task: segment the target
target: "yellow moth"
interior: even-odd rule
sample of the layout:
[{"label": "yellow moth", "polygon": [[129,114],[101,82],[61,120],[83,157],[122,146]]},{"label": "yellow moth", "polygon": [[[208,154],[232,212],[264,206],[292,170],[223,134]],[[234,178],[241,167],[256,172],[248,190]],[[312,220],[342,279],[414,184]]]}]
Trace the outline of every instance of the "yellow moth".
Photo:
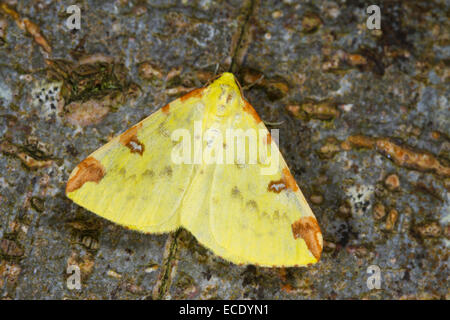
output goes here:
[{"label": "yellow moth", "polygon": [[[252,264],[264,266],[301,266],[315,263],[319,260],[322,250],[322,236],[318,223],[269,132],[251,105],[246,101],[234,76],[230,73],[224,73],[209,85],[195,90],[163,107],[115,138],[82,161],[71,173],[66,188],[66,195],[76,203],[104,218],[131,229],[147,233],[159,233],[170,232],[182,227],[190,231],[200,243],[222,258],[237,264]],[[258,149],[252,147],[256,135]],[[254,157],[255,149],[259,156]]]}]

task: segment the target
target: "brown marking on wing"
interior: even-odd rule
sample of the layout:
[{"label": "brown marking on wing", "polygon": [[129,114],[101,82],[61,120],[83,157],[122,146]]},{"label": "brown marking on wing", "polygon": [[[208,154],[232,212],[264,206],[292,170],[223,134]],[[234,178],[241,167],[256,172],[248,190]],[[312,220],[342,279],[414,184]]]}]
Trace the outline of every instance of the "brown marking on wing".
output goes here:
[{"label": "brown marking on wing", "polygon": [[145,149],[145,145],[138,140],[137,137],[137,133],[140,128],[141,128],[142,124],[140,123],[132,127],[119,136],[119,140],[121,144],[129,148],[132,153],[138,153],[141,155],[143,154]]},{"label": "brown marking on wing", "polygon": [[132,138],[132,137],[137,135],[138,128],[139,129],[140,129],[142,125],[142,123],[138,123],[130,128],[119,136],[119,140],[121,144],[126,145]]},{"label": "brown marking on wing", "polygon": [[163,107],[161,109],[163,113],[168,114],[170,110],[170,104],[168,104]]},{"label": "brown marking on wing", "polygon": [[268,186],[268,191],[275,192],[275,193],[279,193],[287,188],[284,179],[282,179],[275,181],[271,181]]},{"label": "brown marking on wing", "polygon": [[161,176],[166,176],[170,178],[171,176],[172,178],[173,171],[171,167],[170,166],[166,166],[160,173]]},{"label": "brown marking on wing", "polygon": [[243,110],[248,113],[255,119],[256,123],[262,122],[259,116],[255,110],[251,105],[252,104],[248,103],[244,98],[244,103]]},{"label": "brown marking on wing", "polygon": [[241,192],[240,191],[236,185],[231,191],[231,195],[234,197],[237,197],[242,198]]},{"label": "brown marking on wing", "polygon": [[293,191],[297,191],[299,188],[294,178],[287,167],[286,167],[282,169],[283,175],[283,177],[286,182],[287,188],[291,189]]},{"label": "brown marking on wing", "polygon": [[179,98],[181,102],[183,102],[188,99],[194,97],[201,98],[203,94],[203,90],[206,88],[198,88],[191,91],[183,96]]},{"label": "brown marking on wing", "polygon": [[93,157],[88,157],[79,164],[76,168],[73,175],[69,180],[66,186],[66,194],[74,191],[82,187],[85,183],[89,181],[98,183],[104,176],[106,172],[104,167],[98,160]]},{"label": "brown marking on wing", "polygon": [[136,136],[133,136],[130,140],[125,146],[130,149],[130,152],[133,153],[138,153],[142,156],[145,150],[145,145],[138,140]]},{"label": "brown marking on wing", "polygon": [[252,200],[250,200],[246,202],[246,206],[256,211],[260,211],[258,209],[258,205],[256,201]]},{"label": "brown marking on wing", "polygon": [[295,192],[299,189],[295,180],[291,174],[288,168],[283,168],[282,173],[282,178],[279,180],[275,181],[271,181],[268,186],[268,191],[271,191],[276,193],[280,193],[281,191],[286,189],[290,189]]},{"label": "brown marking on wing", "polygon": [[322,252],[323,244],[320,228],[315,218],[311,216],[303,217],[296,221],[291,225],[294,239],[302,238],[305,242],[309,250],[317,260],[319,260]]}]

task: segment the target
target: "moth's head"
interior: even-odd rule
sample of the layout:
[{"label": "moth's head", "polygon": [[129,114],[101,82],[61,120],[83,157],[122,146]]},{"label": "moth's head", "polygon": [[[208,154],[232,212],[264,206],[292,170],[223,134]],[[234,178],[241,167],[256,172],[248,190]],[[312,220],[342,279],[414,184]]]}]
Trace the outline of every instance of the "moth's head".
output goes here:
[{"label": "moth's head", "polygon": [[209,112],[221,117],[225,117],[234,114],[236,110],[240,107],[243,100],[240,87],[237,81],[232,73],[224,73],[207,87],[207,96],[206,98]]}]

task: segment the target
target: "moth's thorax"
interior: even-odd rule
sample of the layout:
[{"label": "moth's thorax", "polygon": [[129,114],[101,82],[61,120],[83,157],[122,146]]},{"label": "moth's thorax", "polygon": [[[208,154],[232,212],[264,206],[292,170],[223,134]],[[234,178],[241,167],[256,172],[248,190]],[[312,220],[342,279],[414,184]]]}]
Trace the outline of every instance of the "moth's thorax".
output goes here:
[{"label": "moth's thorax", "polygon": [[221,77],[214,81],[208,88],[205,99],[207,106],[207,113],[211,116],[219,118],[226,118],[234,115],[239,108],[242,108],[243,101],[240,90],[232,74],[228,73],[224,73]]}]

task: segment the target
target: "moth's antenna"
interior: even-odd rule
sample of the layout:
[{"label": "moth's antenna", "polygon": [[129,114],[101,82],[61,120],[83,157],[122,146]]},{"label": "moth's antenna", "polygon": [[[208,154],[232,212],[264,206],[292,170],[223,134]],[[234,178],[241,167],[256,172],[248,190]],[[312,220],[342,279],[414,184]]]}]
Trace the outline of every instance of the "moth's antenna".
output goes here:
[{"label": "moth's antenna", "polygon": [[264,74],[262,74],[257,80],[250,84],[246,86],[244,86],[244,89],[247,90],[261,82],[264,78]]},{"label": "moth's antenna", "polygon": [[241,95],[242,96],[244,97],[244,94],[242,86],[241,87],[240,83],[236,77],[237,76],[232,75],[234,76],[234,80],[237,85],[239,88]]}]

